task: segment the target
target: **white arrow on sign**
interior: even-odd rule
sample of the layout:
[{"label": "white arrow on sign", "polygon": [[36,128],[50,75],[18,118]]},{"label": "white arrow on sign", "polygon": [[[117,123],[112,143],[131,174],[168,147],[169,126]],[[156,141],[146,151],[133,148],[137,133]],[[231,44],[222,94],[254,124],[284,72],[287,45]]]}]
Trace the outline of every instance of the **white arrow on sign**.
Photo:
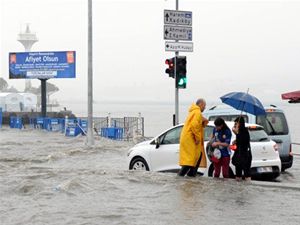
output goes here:
[{"label": "white arrow on sign", "polygon": [[192,13],[191,11],[187,11],[169,10],[164,10],[164,23],[166,24],[181,25],[192,26]]},{"label": "white arrow on sign", "polygon": [[170,51],[177,52],[175,51],[182,52],[193,52],[193,43],[191,42],[170,42],[166,41],[165,44],[165,51]]},{"label": "white arrow on sign", "polygon": [[192,41],[192,27],[178,26],[176,26],[164,25],[164,39],[167,40],[181,40]]}]

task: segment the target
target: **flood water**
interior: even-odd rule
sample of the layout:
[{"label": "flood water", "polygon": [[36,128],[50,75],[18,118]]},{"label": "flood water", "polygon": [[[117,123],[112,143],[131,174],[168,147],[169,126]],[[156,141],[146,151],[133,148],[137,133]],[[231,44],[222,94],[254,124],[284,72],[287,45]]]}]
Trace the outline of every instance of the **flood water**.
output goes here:
[{"label": "flood water", "polygon": [[0,224],[6,225],[29,224],[130,224],[143,225],[172,224],[176,225],[189,224],[293,224],[298,225],[300,220],[299,200],[300,196],[300,157],[295,156],[294,166],[282,175],[274,182],[251,181],[238,183],[233,180],[227,180],[199,177],[193,179],[183,178],[177,178],[175,174],[127,171],[126,156],[127,150],[135,143],[108,140],[97,137],[93,148],[89,149],[85,144],[85,137],[66,137],[62,134],[36,130],[18,130],[6,128],[1,128],[0,136]]}]

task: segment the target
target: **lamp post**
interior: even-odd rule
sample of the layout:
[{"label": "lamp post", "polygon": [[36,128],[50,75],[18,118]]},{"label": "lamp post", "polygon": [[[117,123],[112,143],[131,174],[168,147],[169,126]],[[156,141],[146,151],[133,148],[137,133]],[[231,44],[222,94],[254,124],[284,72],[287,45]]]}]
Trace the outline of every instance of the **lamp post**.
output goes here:
[{"label": "lamp post", "polygon": [[90,146],[94,145],[93,128],[93,50],[93,45],[92,40],[93,42],[92,35],[92,0],[88,0],[88,122],[87,141],[87,145]]}]

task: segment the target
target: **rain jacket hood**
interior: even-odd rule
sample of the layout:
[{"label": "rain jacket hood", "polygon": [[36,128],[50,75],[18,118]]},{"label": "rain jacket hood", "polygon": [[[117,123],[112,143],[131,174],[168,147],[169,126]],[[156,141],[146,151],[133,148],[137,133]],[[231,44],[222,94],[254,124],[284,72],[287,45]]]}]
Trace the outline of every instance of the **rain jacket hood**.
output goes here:
[{"label": "rain jacket hood", "polygon": [[200,107],[197,105],[193,103],[190,107],[189,109],[189,113],[190,113],[195,110],[202,112],[200,111]]},{"label": "rain jacket hood", "polygon": [[183,128],[181,133],[180,140],[180,145],[179,166],[196,166],[197,162],[202,154],[201,158],[200,167],[206,168],[206,157],[204,149],[204,127],[202,118],[202,114],[199,106],[195,104],[192,104],[189,109],[189,113],[187,117]]}]

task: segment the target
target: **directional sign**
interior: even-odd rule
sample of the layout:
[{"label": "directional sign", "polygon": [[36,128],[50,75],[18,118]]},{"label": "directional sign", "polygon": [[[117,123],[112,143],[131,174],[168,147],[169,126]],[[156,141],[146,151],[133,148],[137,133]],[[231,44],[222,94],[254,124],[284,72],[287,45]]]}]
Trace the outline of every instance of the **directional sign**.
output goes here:
[{"label": "directional sign", "polygon": [[75,78],[76,51],[63,51],[61,52],[29,52],[9,53],[9,78],[12,79],[26,78],[28,79],[37,78],[41,79],[54,78]]},{"label": "directional sign", "polygon": [[164,25],[164,39],[167,40],[183,40],[192,41],[192,27],[178,26],[176,26]]},{"label": "directional sign", "polygon": [[166,24],[179,25],[192,26],[192,12],[188,11],[184,11],[168,10],[164,10],[164,23]]},{"label": "directional sign", "polygon": [[193,43],[191,42],[170,42],[166,41],[165,44],[165,51],[170,51],[177,52],[175,51],[182,52],[193,52]]}]

